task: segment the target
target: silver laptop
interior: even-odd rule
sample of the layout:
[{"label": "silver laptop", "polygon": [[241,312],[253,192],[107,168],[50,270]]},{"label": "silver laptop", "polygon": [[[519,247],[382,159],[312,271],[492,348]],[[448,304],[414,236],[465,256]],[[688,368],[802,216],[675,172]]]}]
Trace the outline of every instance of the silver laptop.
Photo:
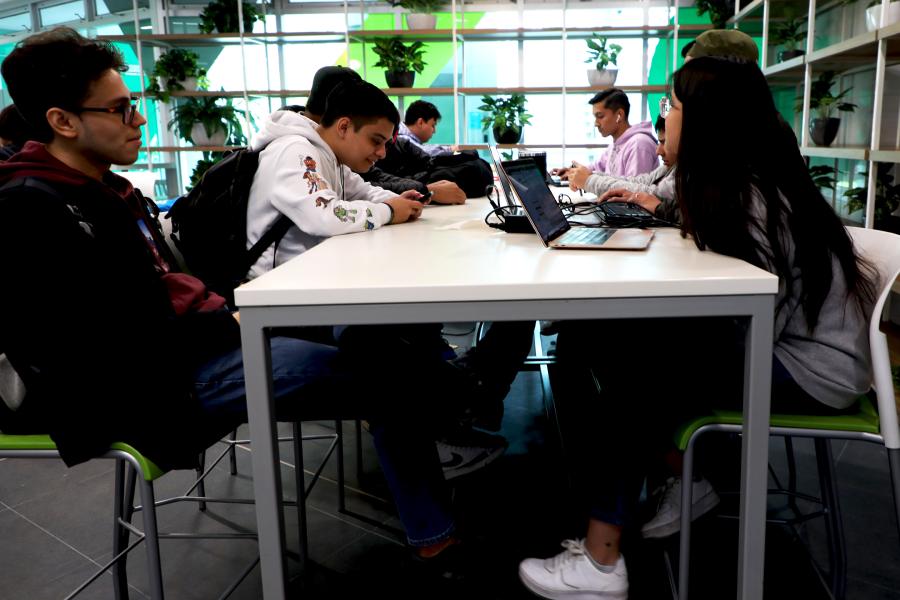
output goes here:
[{"label": "silver laptop", "polygon": [[[509,209],[509,214],[520,214],[523,212],[518,206],[511,189],[508,177],[501,167],[502,157],[497,146],[491,145],[489,148],[492,161],[497,174],[501,189],[506,202],[505,206]],[[498,203],[503,204],[501,203],[498,198]]]},{"label": "silver laptop", "polygon": [[654,235],[653,231],[635,228],[616,228],[572,227],[566,218],[546,183],[543,175],[533,160],[500,161],[498,173],[502,182],[505,174],[510,184],[510,191],[524,208],[526,215],[545,246],[551,248],[574,249],[630,249],[634,250],[646,248]]}]

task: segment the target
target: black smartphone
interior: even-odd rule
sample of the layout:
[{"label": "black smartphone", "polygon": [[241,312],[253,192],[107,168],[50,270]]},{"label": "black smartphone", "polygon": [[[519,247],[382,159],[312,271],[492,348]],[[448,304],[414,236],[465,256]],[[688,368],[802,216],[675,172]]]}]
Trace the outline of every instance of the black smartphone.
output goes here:
[{"label": "black smartphone", "polygon": [[426,203],[431,199],[433,195],[433,191],[432,190],[428,190],[427,192],[422,195],[418,198],[417,199],[419,202]]}]

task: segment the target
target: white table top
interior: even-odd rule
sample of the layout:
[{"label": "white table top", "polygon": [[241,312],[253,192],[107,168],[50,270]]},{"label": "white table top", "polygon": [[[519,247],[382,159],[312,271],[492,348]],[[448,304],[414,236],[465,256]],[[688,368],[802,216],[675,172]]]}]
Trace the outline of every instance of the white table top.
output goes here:
[{"label": "white table top", "polygon": [[558,250],[545,248],[536,234],[509,234],[486,227],[482,218],[491,209],[485,199],[474,199],[461,206],[428,206],[417,222],[385,227],[374,231],[333,237],[300,256],[235,290],[238,306],[289,306],[345,304],[642,297],[774,294],[777,290],[777,277],[745,262],[708,252],[699,252],[691,240],[682,239],[677,229],[658,229],[647,251]]}]

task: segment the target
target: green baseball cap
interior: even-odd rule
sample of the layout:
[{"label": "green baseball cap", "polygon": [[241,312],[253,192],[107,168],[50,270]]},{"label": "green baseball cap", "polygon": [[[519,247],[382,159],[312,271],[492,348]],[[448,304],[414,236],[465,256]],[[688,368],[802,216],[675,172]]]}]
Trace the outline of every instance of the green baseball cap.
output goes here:
[{"label": "green baseball cap", "polygon": [[685,47],[684,57],[697,58],[705,56],[722,57],[730,57],[753,62],[758,62],[759,55],[757,45],[749,35],[740,31],[732,29],[716,29],[706,31]]}]

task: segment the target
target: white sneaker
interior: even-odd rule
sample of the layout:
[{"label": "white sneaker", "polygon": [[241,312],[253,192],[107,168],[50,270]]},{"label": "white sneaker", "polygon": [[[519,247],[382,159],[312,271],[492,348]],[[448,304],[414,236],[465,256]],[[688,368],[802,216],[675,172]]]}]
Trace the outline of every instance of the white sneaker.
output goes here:
[{"label": "white sneaker", "polygon": [[503,436],[490,434],[472,429],[462,429],[436,442],[436,445],[443,470],[445,480],[450,480],[473,472],[485,467],[503,454],[508,446],[508,442]]},{"label": "white sneaker", "polygon": [[623,556],[620,555],[612,573],[605,573],[596,568],[587,556],[582,540],[566,540],[561,544],[565,549],[562,553],[548,559],[527,559],[521,562],[519,568],[519,576],[524,585],[533,593],[544,598],[572,600],[618,599],[627,599],[628,591],[628,578]]},{"label": "white sneaker", "polygon": [[[680,531],[682,482],[681,477],[671,477],[667,481],[660,499],[656,515],[641,528],[642,535],[646,538],[663,538]],[[710,483],[705,479],[701,479],[692,483],[692,521],[705,514],[719,504],[720,499]]]}]

